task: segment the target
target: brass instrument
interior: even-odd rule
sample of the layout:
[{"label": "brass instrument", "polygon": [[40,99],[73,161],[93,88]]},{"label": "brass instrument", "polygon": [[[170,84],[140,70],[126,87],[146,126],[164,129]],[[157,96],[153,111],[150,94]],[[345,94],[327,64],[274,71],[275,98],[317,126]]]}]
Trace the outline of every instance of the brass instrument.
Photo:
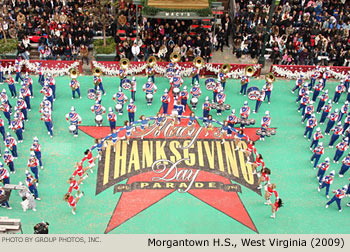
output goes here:
[{"label": "brass instrument", "polygon": [[247,66],[245,69],[245,75],[249,77],[253,76],[255,74],[255,70],[253,66]]},{"label": "brass instrument", "polygon": [[201,68],[203,67],[205,63],[204,64],[204,59],[202,57],[198,56],[193,60],[193,65],[197,67],[197,68]]},{"label": "brass instrument", "polygon": [[119,63],[120,67],[125,70],[129,67],[130,63],[129,59],[125,58],[122,58]]},{"label": "brass instrument", "polygon": [[275,77],[273,73],[267,73],[269,74],[265,75],[265,80],[270,84],[271,84],[275,81]]},{"label": "brass instrument", "polygon": [[226,63],[227,64],[223,64],[220,70],[220,72],[227,73],[231,70],[231,68],[230,64]]},{"label": "brass instrument", "polygon": [[157,62],[157,60],[155,56],[151,56],[147,59],[147,63],[149,67],[153,67]]},{"label": "brass instrument", "polygon": [[93,69],[93,75],[99,77],[102,75],[102,70],[101,69],[96,67],[96,68]]},{"label": "brass instrument", "polygon": [[174,52],[172,54],[171,52],[170,59],[172,63],[176,63],[180,61],[181,59],[180,55],[178,53]]},{"label": "brass instrument", "polygon": [[75,68],[72,68],[70,71],[70,76],[72,79],[76,79],[79,75],[79,71]]}]

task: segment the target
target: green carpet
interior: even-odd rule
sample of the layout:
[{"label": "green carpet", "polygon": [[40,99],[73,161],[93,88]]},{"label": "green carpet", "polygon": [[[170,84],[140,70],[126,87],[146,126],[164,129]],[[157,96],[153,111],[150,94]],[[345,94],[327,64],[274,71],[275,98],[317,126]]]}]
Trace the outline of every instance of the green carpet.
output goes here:
[{"label": "green carpet", "polygon": [[[37,78],[33,76],[35,97],[32,101],[32,110],[29,114],[29,121],[25,125],[24,142],[18,145],[19,158],[14,162],[17,173],[11,176],[11,184],[25,180],[25,172],[33,137],[37,136],[42,146],[42,158],[45,170],[40,170],[41,182],[38,189],[42,201],[37,202],[37,212],[28,211],[23,213],[17,192],[13,192],[10,202],[12,210],[0,208],[0,216],[7,216],[21,219],[24,233],[32,233],[34,224],[44,220],[50,223],[50,232],[59,234],[72,233],[103,233],[113,212],[120,194],[113,194],[113,188],[108,189],[95,197],[97,171],[90,175],[81,187],[86,194],[78,204],[77,214],[72,216],[70,207],[62,198],[68,188],[67,179],[72,174],[74,163],[84,157],[83,152],[93,144],[93,139],[81,131],[76,139],[69,133],[65,115],[73,104],[82,118],[82,125],[95,125],[93,113],[89,110],[94,102],[87,99],[87,90],[93,86],[91,76],[79,76],[83,99],[72,100],[68,77],[56,77],[56,100],[53,113],[54,133],[53,140],[48,135],[44,123],[40,121],[39,106],[43,96],[39,93],[41,87],[37,83]],[[250,118],[256,118],[258,127],[265,110],[269,110],[272,118],[271,126],[277,128],[277,135],[267,138],[265,142],[257,142],[256,147],[263,156],[267,167],[272,170],[271,181],[277,184],[277,189],[285,204],[278,212],[276,219],[270,219],[271,209],[263,204],[263,198],[242,186],[240,197],[260,233],[350,233],[350,226],[345,224],[350,219],[350,208],[346,207],[347,198],[343,199],[344,212],[338,213],[335,203],[325,210],[326,199],[323,192],[317,193],[316,173],[309,161],[311,155],[309,144],[303,137],[305,126],[300,123],[300,115],[297,111],[296,97],[290,91],[296,81],[277,80],[274,85],[271,104],[263,103],[258,114],[253,114]],[[188,194],[173,193],[115,229],[110,233],[192,233],[196,234],[215,233],[255,233],[236,221]],[[142,114],[148,116],[155,115],[161,107],[160,98],[165,88],[170,88],[166,78],[155,78],[158,89],[151,107],[146,106],[144,94],[141,87],[147,79],[139,76],[136,97],[136,118]],[[226,86],[227,100],[237,112],[247,98],[239,95],[240,84],[238,80],[229,80]],[[119,78],[104,77],[103,82],[108,95],[102,97],[102,103],[105,107],[114,106],[112,96],[119,88]],[[336,177],[331,189],[336,189],[348,183],[348,174],[343,178]],[[212,99],[212,92],[206,91],[203,85],[200,101],[201,105],[207,95]],[[327,86],[332,99],[336,82],[328,82]],[[326,148],[324,157],[333,157],[335,149]],[[264,80],[253,80],[250,86],[263,86]],[[118,117],[118,126],[127,120],[127,112],[122,117]],[[330,170],[339,171],[341,165],[332,163]],[[213,116],[219,120],[225,119],[229,112],[225,112],[222,116]],[[255,107],[255,101],[248,101],[251,108]],[[202,110],[198,107],[196,114],[202,116]],[[323,141],[327,147],[329,135]],[[185,78],[185,83],[189,87],[190,80]],[[346,99],[344,94],[339,102],[341,103]],[[104,118],[104,125],[108,126],[107,118]],[[10,99],[11,104],[15,103],[15,99]],[[125,93],[130,99],[130,92]],[[5,146],[1,144],[2,151]],[[7,89],[7,85],[2,86]]]}]

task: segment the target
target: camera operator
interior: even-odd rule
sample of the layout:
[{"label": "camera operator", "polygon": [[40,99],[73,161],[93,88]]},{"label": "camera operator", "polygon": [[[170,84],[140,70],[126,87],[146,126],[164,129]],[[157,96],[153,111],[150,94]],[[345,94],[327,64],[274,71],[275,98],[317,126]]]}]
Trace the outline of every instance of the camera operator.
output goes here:
[{"label": "camera operator", "polygon": [[41,222],[39,223],[34,226],[34,234],[48,234],[49,232],[48,227],[49,223],[47,222]]}]

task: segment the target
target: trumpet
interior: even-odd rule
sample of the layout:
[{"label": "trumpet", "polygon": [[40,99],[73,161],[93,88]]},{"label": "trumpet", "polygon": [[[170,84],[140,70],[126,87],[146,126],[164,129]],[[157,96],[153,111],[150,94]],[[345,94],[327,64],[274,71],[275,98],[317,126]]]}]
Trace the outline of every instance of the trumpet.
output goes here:
[{"label": "trumpet", "polygon": [[202,68],[203,67],[205,63],[204,64],[204,59],[202,57],[198,56],[193,60],[193,65],[198,68]]},{"label": "trumpet", "polygon": [[255,74],[255,70],[253,66],[247,66],[245,69],[245,75],[249,77],[253,76]]},{"label": "trumpet", "polygon": [[231,68],[230,64],[226,63],[227,64],[223,64],[220,70],[220,72],[227,73],[231,70]]},{"label": "trumpet", "polygon": [[99,77],[102,75],[102,70],[101,69],[96,67],[96,68],[93,69],[93,75]]},{"label": "trumpet", "polygon": [[269,74],[265,75],[265,80],[270,84],[271,84],[275,81],[275,77],[273,73],[267,73]]},{"label": "trumpet", "polygon": [[119,63],[120,67],[125,70],[129,67],[130,63],[129,59],[125,58],[122,58]]},{"label": "trumpet", "polygon": [[157,62],[156,57],[155,56],[151,56],[147,59],[147,63],[149,67],[153,67]]},{"label": "trumpet", "polygon": [[181,59],[181,58],[179,54],[175,52],[173,52],[172,54],[171,52],[170,58],[171,62],[175,63],[180,61]]},{"label": "trumpet", "polygon": [[76,79],[79,75],[79,71],[76,69],[74,68],[70,70],[70,76],[72,79]]}]

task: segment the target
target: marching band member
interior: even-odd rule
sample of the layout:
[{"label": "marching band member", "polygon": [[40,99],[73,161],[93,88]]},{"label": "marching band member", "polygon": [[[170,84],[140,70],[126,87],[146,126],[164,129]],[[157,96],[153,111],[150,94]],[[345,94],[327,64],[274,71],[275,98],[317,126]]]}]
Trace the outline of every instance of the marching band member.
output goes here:
[{"label": "marching band member", "polygon": [[318,114],[322,111],[321,110],[325,103],[328,99],[329,98],[328,94],[328,90],[325,90],[323,94],[320,96],[319,97],[320,100],[319,101],[317,108],[317,112]]},{"label": "marching band member", "polygon": [[181,120],[181,117],[183,113],[185,110],[185,106],[181,104],[180,100],[174,99],[174,110],[178,111],[177,112],[177,116],[178,122],[179,124]]},{"label": "marching band member", "polygon": [[[334,127],[334,128],[330,130],[334,132],[333,133],[330,140],[329,144],[329,148],[333,148],[333,144],[337,141],[340,135],[342,135],[343,131],[343,129],[341,123],[342,122],[338,122],[336,127]],[[329,133],[328,134],[329,136]]]},{"label": "marching band member", "polygon": [[170,83],[173,88],[180,88],[183,84],[183,80],[180,75],[176,75],[174,76],[170,79]]},{"label": "marching band member", "polygon": [[119,86],[119,91],[115,94],[113,95],[113,99],[116,103],[121,105],[122,107],[120,113],[119,111],[119,115],[122,115],[123,111],[124,105],[127,101],[128,100],[127,96],[123,93],[121,88]]},{"label": "marching band member", "polygon": [[42,158],[41,153],[41,146],[37,137],[34,137],[33,139],[33,143],[30,149],[30,151],[34,151],[34,153],[36,157],[39,162],[40,168],[42,169],[44,168],[42,163],[41,156]]},{"label": "marching band member", "polygon": [[181,104],[184,105],[185,111],[186,109],[187,103],[188,97],[189,99],[189,94],[187,90],[187,86],[184,86],[183,91],[180,92],[180,94]]},{"label": "marching band member", "polygon": [[8,84],[8,87],[11,93],[11,97],[13,98],[17,98],[16,88],[15,86],[15,82],[12,76],[9,74],[8,78],[4,81]]},{"label": "marching band member", "polygon": [[338,118],[339,115],[338,112],[340,110],[336,109],[335,110],[335,111],[331,113],[331,114],[327,116],[329,119],[325,132],[325,135],[329,135],[331,133],[329,133],[330,131],[333,127]]},{"label": "marching band member", "polygon": [[9,101],[8,98],[7,93],[6,95],[6,91],[7,90],[3,89],[0,95],[1,102],[4,103],[9,103],[7,104],[11,107],[9,108],[12,108],[12,106]]},{"label": "marching band member", "polygon": [[349,74],[345,77],[344,81],[344,85],[346,89],[347,90],[348,90],[350,82],[350,75]]},{"label": "marching band member", "polygon": [[[8,202],[8,200],[4,200],[1,204],[2,207],[5,207],[10,210],[12,209],[12,206],[11,208]],[[0,187],[0,198],[6,198],[6,196],[4,188],[1,186]]]},{"label": "marching band member", "polygon": [[95,90],[96,90],[98,86],[99,88],[103,93],[103,95],[107,95],[106,94],[104,90],[101,76],[98,76],[94,75],[93,80],[95,87],[94,86]]},{"label": "marching band member", "polygon": [[257,99],[256,100],[256,106],[254,111],[253,112],[253,113],[257,113],[262,103],[265,99],[266,96],[265,95],[266,93],[264,88],[263,88],[260,93]]},{"label": "marching band member", "polygon": [[55,80],[51,74],[49,73],[48,72],[46,80],[48,84],[52,91],[53,99],[55,102],[56,94],[56,84]]},{"label": "marching band member", "polygon": [[53,110],[53,100],[54,102],[53,96],[53,92],[51,88],[49,86],[45,80],[43,87],[40,92],[41,93],[45,96],[48,101],[50,101],[51,105],[51,110]]},{"label": "marching band member", "polygon": [[5,132],[4,121],[1,117],[0,115],[0,133],[1,133],[3,137],[3,141],[5,141]]},{"label": "marching band member", "polygon": [[349,112],[346,117],[344,122],[343,131],[343,137],[350,124],[350,112]]},{"label": "marching band member", "polygon": [[28,170],[25,171],[26,177],[25,181],[28,188],[32,194],[33,194],[35,199],[39,201],[42,200],[39,197],[38,191],[37,188],[38,184],[36,179],[32,176]]},{"label": "marching band member", "polygon": [[345,192],[347,191],[348,187],[346,184],[343,188],[336,190],[333,191],[334,194],[335,192],[335,194],[331,200],[327,202],[326,206],[324,207],[328,208],[330,204],[331,204],[335,201],[337,204],[339,212],[343,211],[342,210],[341,205],[341,199],[345,197]]},{"label": "marching band member", "polygon": [[192,95],[192,97],[199,98],[202,93],[202,92],[200,88],[199,83],[196,81],[194,86],[192,87],[190,92]]},{"label": "marching band member", "polygon": [[250,80],[249,76],[243,75],[241,78],[241,87],[240,94],[244,93],[242,94],[245,96],[246,96],[247,88],[250,81]]},{"label": "marching band member", "polygon": [[97,87],[95,91],[95,103],[101,104],[102,100],[102,93],[99,87]]},{"label": "marching band member", "polygon": [[339,159],[341,158],[343,154],[348,148],[349,147],[348,142],[348,140],[350,139],[346,138],[344,140],[336,145],[336,149],[337,149],[334,156],[333,161],[333,163],[339,163]]},{"label": "marching band member", "polygon": [[317,178],[319,181],[319,183],[320,185],[323,178],[325,173],[329,168],[330,167],[329,162],[330,160],[328,156],[326,159],[325,157],[325,161],[318,165],[317,166],[318,170],[317,174]]},{"label": "marching band member", "polygon": [[70,86],[72,90],[72,99],[76,98],[75,97],[75,93],[77,93],[79,98],[81,99],[82,98],[80,92],[80,84],[77,79],[72,79],[70,82]]},{"label": "marching band member", "polygon": [[330,78],[330,74],[328,73],[328,69],[325,69],[327,70],[323,73],[322,77],[324,85],[325,88],[326,85],[326,81]]},{"label": "marching band member", "polygon": [[50,136],[50,138],[53,138],[53,125],[52,121],[51,112],[48,107],[47,109],[47,107],[43,109],[43,112],[40,120],[44,121],[46,127],[48,131],[48,133]]},{"label": "marching band member", "polygon": [[0,161],[0,181],[2,181],[3,185],[10,184],[10,176],[8,170],[5,168],[4,167],[2,163]]},{"label": "marching band member", "polygon": [[37,62],[37,72],[39,76],[38,82],[42,87],[44,83],[44,74],[42,69],[41,62]]},{"label": "marching band member", "polygon": [[122,87],[122,84],[123,82],[126,78],[127,77],[126,70],[122,68],[120,68],[118,72],[118,76],[120,79],[120,87]]},{"label": "marching band member", "polygon": [[245,128],[245,123],[242,121],[248,119],[248,118],[250,114],[250,106],[249,108],[248,103],[246,100],[244,103],[244,106],[240,108],[240,110],[241,120],[242,120],[240,128],[242,129]]},{"label": "marching band member", "polygon": [[84,194],[84,192],[82,192],[75,198],[71,195],[68,193],[67,192],[64,196],[64,201],[68,202],[69,206],[72,207],[72,214],[74,215],[76,214],[75,210],[76,211],[77,204],[78,202]]},{"label": "marching band member", "polygon": [[15,160],[18,156],[17,151],[17,143],[14,137],[13,138],[9,132],[7,132],[7,136],[4,143],[5,143],[5,146],[10,149],[11,152]]},{"label": "marching band member", "polygon": [[[324,143],[320,142],[317,147],[313,150],[313,154],[310,160],[311,164],[314,164],[314,169],[316,169],[317,165],[322,154],[324,154],[324,149],[323,144]],[[315,163],[314,161],[315,159]]]},{"label": "marching band member", "polygon": [[132,78],[130,92],[131,90],[131,98],[134,100],[132,101],[136,101],[136,95],[137,85],[136,78],[135,76],[133,77]]},{"label": "marching band member", "polygon": [[[25,119],[24,114],[17,106],[15,107],[14,108],[14,112],[15,110],[14,117],[14,118],[18,118],[22,123],[22,128],[24,133],[25,129],[25,125],[24,123]],[[25,120],[28,121],[28,120],[29,119]]]},{"label": "marching band member", "polygon": [[330,174],[324,177],[319,184],[318,191],[319,192],[322,190],[320,189],[326,188],[326,197],[329,198],[329,192],[330,186],[333,182],[334,180],[334,176],[335,172],[334,170],[330,172]]},{"label": "marching band member", "polygon": [[320,120],[320,124],[323,125],[325,121],[328,116],[330,111],[331,111],[332,107],[331,100],[328,100],[327,104],[322,107],[322,114]]},{"label": "marching band member", "polygon": [[227,118],[227,120],[229,128],[227,133],[229,137],[230,135],[231,137],[232,132],[234,128],[234,125],[237,123],[238,119],[236,115],[235,114],[235,109],[232,109],[231,112],[231,116],[230,114]]},{"label": "marching band member", "polygon": [[311,152],[313,149],[313,148],[317,147],[319,140],[320,139],[324,137],[322,134],[321,129],[319,126],[316,130],[316,132],[314,133],[312,141],[310,147]]},{"label": "marching band member", "polygon": [[[148,80],[143,86],[143,90],[146,94],[146,99],[148,94],[152,94],[157,92],[157,87],[149,78]],[[149,107],[152,103],[152,100],[147,100],[147,104]]]},{"label": "marching band member", "polygon": [[33,81],[32,79],[29,75],[28,72],[26,72],[24,80],[24,83],[28,86],[30,93],[30,98],[34,98],[33,88],[32,83],[33,85]]},{"label": "marching band member", "polygon": [[[316,66],[314,73],[311,76],[310,83],[310,87],[313,88],[315,83],[317,79],[318,78],[322,75],[321,74],[319,70],[319,66]],[[322,78],[320,81],[324,82],[323,81]]]},{"label": "marching band member", "polygon": [[163,110],[163,114],[168,114],[168,106],[171,100],[170,96],[168,94],[168,89],[166,89],[165,88],[164,93],[161,98],[162,106]]},{"label": "marching band member", "polygon": [[146,70],[146,74],[148,79],[151,79],[152,82],[155,83],[155,76],[154,78],[155,73],[153,67],[152,67],[149,65],[147,65]]},{"label": "marching band member", "polygon": [[213,90],[213,100],[216,104],[217,100],[217,94],[218,94],[220,89],[222,89],[221,83],[219,80],[216,84],[215,88]]},{"label": "marching band member", "polygon": [[306,83],[304,83],[302,88],[299,89],[298,98],[296,99],[296,103],[300,101],[305,95],[309,95],[308,86],[308,84]]},{"label": "marching band member", "polygon": [[342,93],[345,92],[345,87],[343,83],[344,81],[342,80],[339,85],[337,85],[335,89],[335,93],[333,99],[333,103],[339,104],[338,103]]},{"label": "marching band member", "polygon": [[308,105],[305,108],[305,112],[303,117],[302,118],[302,124],[304,124],[304,122],[307,118],[308,120],[314,112],[314,108],[313,103],[314,103],[313,101],[309,101]]},{"label": "marching band member", "polygon": [[200,69],[197,67],[193,65],[192,68],[191,74],[192,76],[192,81],[191,83],[193,87],[194,83],[198,82],[199,84],[199,79]]},{"label": "marching band member", "polygon": [[350,167],[350,153],[348,153],[348,154],[344,159],[343,157],[342,164],[341,168],[339,172],[339,177],[343,177],[343,176],[347,171]]},{"label": "marching band member", "polygon": [[25,122],[26,121],[28,121],[27,112],[27,106],[25,102],[22,97],[19,97],[19,98],[16,103],[16,108],[23,114]]},{"label": "marching band member", "polygon": [[25,84],[26,83],[23,83],[21,88],[20,89],[20,95],[18,96],[22,97],[21,96],[23,97],[27,107],[28,111],[31,111],[30,97],[31,95],[29,89]]},{"label": "marching band member", "polygon": [[345,113],[346,114],[347,114],[349,110],[349,102],[347,101],[346,100],[343,106],[342,105],[339,116],[338,121],[341,121]]},{"label": "marching band member", "polygon": [[11,124],[11,109],[8,103],[4,102],[0,105],[0,110],[3,111],[4,116],[5,116],[8,121],[9,127]]},{"label": "marching band member", "polygon": [[4,154],[3,158],[5,163],[6,163],[10,170],[10,174],[11,173],[15,174],[16,173],[13,161],[14,159],[14,158],[7,148],[5,148]]},{"label": "marching band member", "polygon": [[39,163],[37,157],[36,159],[35,154],[36,153],[32,152],[30,153],[30,157],[27,163],[27,165],[30,169],[32,173],[33,173],[35,178],[37,182],[38,185],[39,181],[39,172],[38,167]]},{"label": "marching band member", "polygon": [[226,95],[224,93],[224,89],[222,88],[221,87],[218,91],[218,93],[216,97],[217,102],[219,106],[218,105],[217,111],[217,115],[221,115],[222,110],[220,108],[222,105],[223,107],[226,99]]},{"label": "marching band member", "polygon": [[298,106],[298,111],[299,113],[301,109],[302,111],[301,115],[304,116],[305,112],[305,109],[310,100],[310,98],[308,94],[308,90],[305,95],[301,98],[299,108]]},{"label": "marching band member", "polygon": [[[267,112],[266,110],[265,115],[261,120],[261,132],[266,132],[270,126],[271,122],[271,118],[268,110]],[[265,139],[265,138],[261,133],[260,138],[260,140],[264,141]]]},{"label": "marching band member", "polygon": [[226,81],[229,76],[228,73],[224,73],[221,71],[220,71],[217,76],[218,82],[220,82],[223,89],[225,90]]},{"label": "marching band member", "polygon": [[211,105],[209,101],[209,97],[207,96],[205,100],[205,101],[202,106],[203,112],[203,118],[208,118],[210,110],[211,110]]},{"label": "marching band member", "polygon": [[[105,114],[105,112],[106,112],[104,107],[101,104],[95,103],[95,105],[91,106],[91,111],[96,115],[94,116],[101,115]],[[102,126],[102,120],[100,123],[96,122],[96,126]]]},{"label": "marching band member", "polygon": [[23,126],[22,122],[18,117],[17,115],[11,123],[11,128],[15,133],[17,137],[19,143],[23,142],[23,132],[22,130]]},{"label": "marching band member", "polygon": [[[323,89],[324,88],[322,80],[320,80],[313,88],[314,90],[312,98],[312,102],[313,101],[315,102],[317,98],[319,95],[319,94]],[[328,94],[328,91],[327,92]]]},{"label": "marching band member", "polygon": [[111,131],[111,132],[115,129],[116,125],[117,116],[116,115],[113,111],[113,108],[111,107],[109,107],[109,113],[107,115],[107,119],[108,119]]},{"label": "marching band member", "polygon": [[128,115],[130,124],[131,123],[135,122],[134,121],[136,109],[136,105],[134,103],[133,99],[130,99],[130,102],[128,106],[127,107]]},{"label": "marching band member", "polygon": [[302,73],[296,81],[296,84],[294,88],[293,88],[291,92],[294,94],[294,93],[296,90],[301,88],[304,84],[304,81]]},{"label": "marching band member", "polygon": [[75,110],[74,106],[71,107],[71,112],[67,114],[66,115],[66,121],[70,123],[70,125],[75,125],[76,127],[74,133],[73,131],[74,137],[78,137],[78,127],[81,123],[82,119],[80,116]]},{"label": "marching band member", "polygon": [[268,104],[272,103],[271,102],[271,95],[273,88],[273,83],[265,82],[267,83],[263,86],[263,90],[264,90],[266,95],[265,98],[266,99],[267,97],[268,101]]},{"label": "marching band member", "polygon": [[21,75],[21,68],[20,61],[16,59],[15,62],[15,68],[16,74],[15,79],[15,83],[18,83],[19,79],[23,82],[23,77]]}]

